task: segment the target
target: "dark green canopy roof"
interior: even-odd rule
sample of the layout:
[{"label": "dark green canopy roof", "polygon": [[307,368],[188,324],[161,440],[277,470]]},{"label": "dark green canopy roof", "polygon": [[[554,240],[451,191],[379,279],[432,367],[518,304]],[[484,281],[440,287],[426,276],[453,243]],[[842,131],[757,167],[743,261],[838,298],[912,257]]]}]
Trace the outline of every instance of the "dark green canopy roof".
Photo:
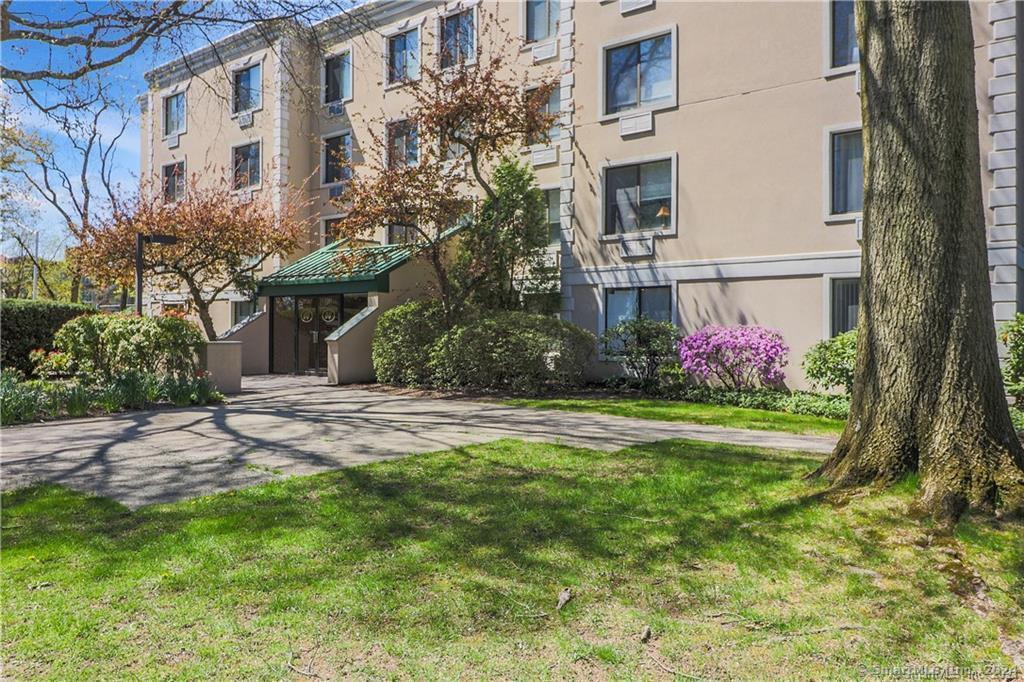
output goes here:
[{"label": "dark green canopy roof", "polygon": [[[282,296],[389,291],[389,273],[409,260],[416,248],[410,245],[394,245],[351,247],[335,241],[264,278],[258,283],[258,295],[263,296]],[[342,260],[352,263],[351,267],[342,266]]]}]

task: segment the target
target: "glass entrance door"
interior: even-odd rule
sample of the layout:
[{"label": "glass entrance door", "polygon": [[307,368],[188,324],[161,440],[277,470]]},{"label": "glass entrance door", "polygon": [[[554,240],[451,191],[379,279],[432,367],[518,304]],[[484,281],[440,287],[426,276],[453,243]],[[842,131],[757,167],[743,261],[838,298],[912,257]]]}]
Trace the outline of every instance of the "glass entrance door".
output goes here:
[{"label": "glass entrance door", "polygon": [[327,372],[327,349],[326,338],[345,322],[367,305],[367,296],[363,294],[330,295],[287,297],[274,297],[272,302],[271,335],[272,348],[271,353],[272,366],[271,371],[276,373],[323,374]]},{"label": "glass entrance door", "polygon": [[297,339],[296,337],[298,364],[297,369],[298,373],[318,373],[318,364],[319,330],[317,324],[318,297],[297,297]]},{"label": "glass entrance door", "polygon": [[318,371],[327,372],[327,346],[325,339],[341,325],[341,296],[323,296],[318,298],[318,310],[317,318],[319,342],[317,346],[317,365]]}]

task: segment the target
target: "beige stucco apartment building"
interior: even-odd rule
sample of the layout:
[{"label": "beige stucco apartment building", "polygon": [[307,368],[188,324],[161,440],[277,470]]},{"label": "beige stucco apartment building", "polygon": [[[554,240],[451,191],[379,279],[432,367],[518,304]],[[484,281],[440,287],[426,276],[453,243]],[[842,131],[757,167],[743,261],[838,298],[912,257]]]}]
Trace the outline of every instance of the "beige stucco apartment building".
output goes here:
[{"label": "beige stucco apartment building", "polygon": [[[482,16],[494,13],[520,38],[514,56],[525,83],[557,73],[562,85],[548,106],[561,112],[561,125],[550,144],[523,148],[549,201],[553,245],[561,270],[562,316],[597,333],[630,314],[670,319],[686,333],[709,323],[764,325],[781,329],[792,350],[788,383],[801,387],[800,357],[813,343],[852,327],[856,320],[862,170],[857,62],[850,2],[672,2],[665,0],[462,2],[375,1],[320,26],[315,40],[285,31],[269,37],[248,30],[146,74],[151,88],[143,103],[143,174],[158,181],[182,172],[236,184],[240,195],[262,191],[282,201],[288,188],[302,187],[313,196],[306,249],[266,265],[264,295],[255,303],[231,293],[215,310],[217,328],[245,341],[248,371],[330,371],[335,380],[370,379],[369,340],[378,312],[427,288],[427,272],[394,250],[380,249],[387,268],[355,281],[329,283],[301,257],[323,246],[336,211],[328,201],[345,183],[324,152],[342,146],[355,158],[383,152],[372,140],[384,139],[414,162],[418,141],[400,123],[411,102],[400,80],[416,77],[416,64],[435,57],[443,35],[474,36]],[[1021,256],[1017,225],[1016,5],[1011,1],[973,2],[977,88],[992,288],[997,322],[1009,319],[1021,308]],[[180,294],[154,294],[149,309],[181,303]],[[383,226],[377,240],[385,246],[401,237]],[[613,364],[597,361],[594,374],[613,372]],[[181,187],[164,182],[170,199]]]}]

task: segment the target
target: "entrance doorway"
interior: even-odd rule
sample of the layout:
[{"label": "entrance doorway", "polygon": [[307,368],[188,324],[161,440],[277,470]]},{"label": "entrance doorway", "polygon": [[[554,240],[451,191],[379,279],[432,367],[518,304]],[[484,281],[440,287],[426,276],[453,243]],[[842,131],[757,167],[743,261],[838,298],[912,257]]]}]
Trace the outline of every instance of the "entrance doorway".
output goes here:
[{"label": "entrance doorway", "polygon": [[270,302],[270,368],[272,373],[315,374],[327,374],[327,337],[367,305],[367,294],[333,294],[331,295],[285,296],[271,297]]}]

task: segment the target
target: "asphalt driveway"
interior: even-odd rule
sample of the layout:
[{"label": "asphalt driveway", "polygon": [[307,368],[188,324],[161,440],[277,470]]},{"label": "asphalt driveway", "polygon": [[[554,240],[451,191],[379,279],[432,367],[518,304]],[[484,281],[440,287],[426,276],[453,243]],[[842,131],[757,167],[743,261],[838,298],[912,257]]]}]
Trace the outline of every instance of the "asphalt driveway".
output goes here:
[{"label": "asphalt driveway", "polygon": [[682,438],[818,452],[830,452],[835,439],[579,413],[514,408],[480,402],[400,396],[358,388],[328,386],[317,377],[262,376],[245,378],[244,392],[223,405],[126,413],[113,416],[13,427],[0,430],[0,485],[6,491],[41,479],[117,500],[132,508],[238,488],[284,476],[309,474],[412,454],[507,438],[560,443],[610,451],[643,442]]}]

